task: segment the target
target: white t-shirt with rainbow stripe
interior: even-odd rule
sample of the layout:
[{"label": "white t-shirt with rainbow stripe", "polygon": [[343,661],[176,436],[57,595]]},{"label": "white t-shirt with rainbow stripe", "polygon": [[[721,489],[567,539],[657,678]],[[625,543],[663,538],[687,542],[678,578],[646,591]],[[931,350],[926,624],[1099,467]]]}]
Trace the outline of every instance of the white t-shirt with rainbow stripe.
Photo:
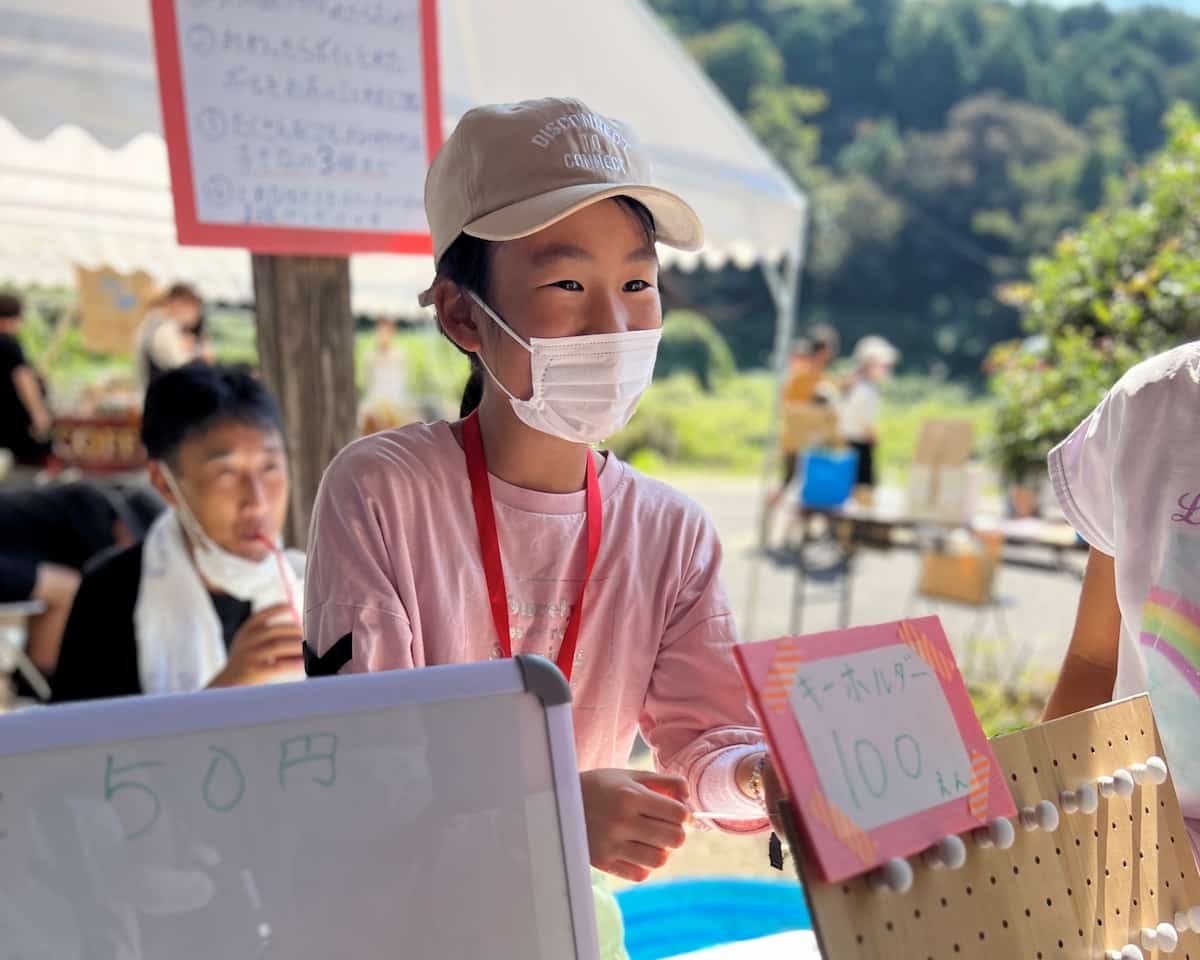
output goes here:
[{"label": "white t-shirt with rainbow stripe", "polygon": [[1200,852],[1200,753],[1196,748],[1200,716],[1200,342],[1193,342],[1148,360],[1126,374],[1085,421],[1050,456],[1050,470],[1057,496],[1069,521],[1092,547],[1115,558],[1117,594],[1123,621],[1114,698],[1149,692],[1182,809]]}]

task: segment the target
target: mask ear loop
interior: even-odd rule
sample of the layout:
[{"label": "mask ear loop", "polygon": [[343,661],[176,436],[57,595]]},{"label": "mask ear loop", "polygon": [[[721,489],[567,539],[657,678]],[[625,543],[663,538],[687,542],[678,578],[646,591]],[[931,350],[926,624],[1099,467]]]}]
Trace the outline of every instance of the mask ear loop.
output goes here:
[{"label": "mask ear loop", "polygon": [[506,334],[530,354],[534,352],[532,346],[519,335],[487,304],[473,291],[467,289],[466,293]]},{"label": "mask ear loop", "polygon": [[176,514],[195,549],[208,550],[213,550],[216,546],[195,517],[169,467],[164,461],[160,465],[164,479],[176,501]]},{"label": "mask ear loop", "polygon": [[[532,346],[526,342],[500,318],[498,314],[479,297],[475,292],[468,289],[466,293],[502,331],[524,349],[532,356],[534,352]],[[491,379],[508,398],[515,402],[524,402],[509,390],[494,373],[480,351],[475,351],[474,356]]]}]

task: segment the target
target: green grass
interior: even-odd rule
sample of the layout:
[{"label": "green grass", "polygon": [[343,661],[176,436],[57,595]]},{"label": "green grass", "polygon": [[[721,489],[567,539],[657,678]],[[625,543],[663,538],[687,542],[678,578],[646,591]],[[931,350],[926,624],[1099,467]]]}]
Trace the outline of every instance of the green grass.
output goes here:
[{"label": "green grass", "polygon": [[764,373],[743,374],[724,380],[715,392],[705,393],[693,375],[680,373],[654,383],[644,397],[631,424],[608,443],[612,449],[635,466],[652,473],[690,468],[739,473],[752,472],[760,466],[767,438],[774,388],[770,377]]},{"label": "green grass", "polygon": [[1045,707],[1049,692],[1049,683],[1022,681],[1015,690],[995,682],[969,684],[969,692],[973,706],[983,728],[988,737],[998,736],[1024,729],[1039,722]]},{"label": "green grass", "polygon": [[[37,291],[27,297],[26,318],[20,338],[32,363],[49,376],[52,392],[64,398],[90,386],[116,380],[132,381],[136,375],[132,353],[104,355],[85,350],[79,328],[68,321],[65,332],[59,333],[56,318],[73,309],[73,294],[61,291]],[[410,389],[416,399],[429,400],[455,411],[467,373],[467,360],[433,328],[399,331],[394,341],[406,356]],[[208,310],[206,322],[219,362],[256,364],[258,358],[254,317],[249,309],[215,307]],[[375,335],[370,329],[356,333],[356,378],[361,390],[366,361],[374,345]]]},{"label": "green grass", "polygon": [[[699,471],[753,474],[762,468],[776,388],[771,377],[763,371],[725,378],[711,394],[703,391],[694,377],[681,373],[652,384],[630,425],[610,441],[614,451],[640,469],[658,476]],[[908,376],[888,384],[879,427],[880,442],[879,459],[884,484],[904,485],[922,423],[931,418],[967,418],[975,425],[977,450],[984,450],[991,431],[992,404],[958,385]]]},{"label": "green grass", "polygon": [[[704,391],[693,376],[681,372],[654,382],[630,425],[610,442],[614,450],[638,468],[655,475],[697,473],[751,474],[762,470],[776,393],[773,378],[763,370],[722,377],[711,392]],[[903,486],[922,421],[936,417],[966,417],[975,424],[977,447],[983,450],[991,434],[992,405],[960,386],[925,378],[903,377],[887,386],[880,428],[879,460],[884,483]],[[40,290],[27,297],[27,322],[21,336],[33,363],[49,374],[53,391],[63,399],[88,386],[113,380],[133,380],[134,370],[132,356],[102,356],[85,351],[78,328],[71,326],[59,336],[52,319],[74,308],[71,292]],[[465,358],[433,328],[399,331],[395,341],[407,358],[410,393],[427,409],[455,413],[469,366]],[[210,308],[208,315],[209,330],[219,360],[254,364],[258,360],[253,312],[236,308]],[[362,330],[356,336],[356,366],[359,388],[374,341],[374,331]]]}]

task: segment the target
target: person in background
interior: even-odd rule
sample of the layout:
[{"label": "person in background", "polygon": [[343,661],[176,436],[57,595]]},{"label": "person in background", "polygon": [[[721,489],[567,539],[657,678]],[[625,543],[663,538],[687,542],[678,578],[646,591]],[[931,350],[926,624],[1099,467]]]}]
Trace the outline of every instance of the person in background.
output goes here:
[{"label": "person in background", "polygon": [[138,379],[143,394],[154,379],[162,373],[199,359],[211,361],[211,353],[204,335],[204,304],[198,293],[190,285],[179,283],[173,285],[160,297],[150,304],[136,335],[135,352]]},{"label": "person in background", "polygon": [[1049,456],[1049,471],[1056,497],[1068,521],[1091,547],[1073,633],[1060,676],[1046,708],[1047,721],[1121,698],[1148,692],[1194,853],[1200,861],[1200,760],[1197,755],[1197,728],[1200,724],[1200,453],[1193,442],[1200,405],[1200,341],[1189,343],[1136,366],[1121,379],[1095,409]]},{"label": "person in background", "polygon": [[780,452],[782,472],[780,487],[768,498],[763,514],[761,540],[764,547],[769,544],[775,514],[786,497],[796,477],[800,455],[813,444],[830,441],[827,416],[822,415],[830,410],[822,387],[832,386],[827,370],[838,355],[840,341],[836,330],[826,324],[811,328],[808,337],[793,344],[788,373],[781,394]]},{"label": "person in background", "polygon": [[360,409],[360,426],[364,435],[400,426],[412,419],[407,374],[407,363],[405,351],[395,342],[395,322],[389,317],[379,317],[376,322],[376,334],[374,347],[367,362],[364,391]]},{"label": "person in background", "polygon": [[859,455],[857,483],[861,491],[872,491],[876,484],[875,453],[878,438],[877,427],[881,405],[881,386],[891,375],[899,359],[899,353],[886,339],[875,335],[864,337],[856,346],[853,355],[855,370],[839,412],[841,435]]},{"label": "person in background", "polygon": [[26,653],[44,677],[53,674],[63,631],[85,564],[96,555],[115,546],[129,546],[142,528],[137,516],[120,493],[81,483],[76,483],[0,492],[0,603],[35,601],[45,604],[45,612],[29,619]]},{"label": "person in background", "polygon": [[52,689],[56,701],[151,693],[186,692],[209,686],[245,685],[303,678],[299,601],[302,595],[303,556],[281,551],[280,537],[288,500],[288,470],[280,411],[265,387],[247,372],[195,362],[163,374],[150,385],[143,414],[142,439],[149,455],[151,483],[170,507],[154,523],[143,542],[99,558],[87,568],[68,621]]},{"label": "person in background", "polygon": [[15,464],[36,467],[43,466],[50,452],[50,435],[53,422],[45,397],[43,384],[38,374],[29,363],[17,337],[23,322],[23,303],[18,296],[2,294],[0,298],[0,448],[10,450]]}]

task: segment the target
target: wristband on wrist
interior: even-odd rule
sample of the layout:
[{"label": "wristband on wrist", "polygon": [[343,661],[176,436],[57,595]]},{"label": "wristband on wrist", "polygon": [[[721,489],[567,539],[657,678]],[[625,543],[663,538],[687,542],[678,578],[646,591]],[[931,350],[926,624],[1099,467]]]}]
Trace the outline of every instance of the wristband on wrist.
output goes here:
[{"label": "wristband on wrist", "polygon": [[758,757],[752,769],[748,782],[748,786],[750,795],[756,802],[765,807],[765,799],[763,791],[763,776],[767,755],[764,753]]}]

